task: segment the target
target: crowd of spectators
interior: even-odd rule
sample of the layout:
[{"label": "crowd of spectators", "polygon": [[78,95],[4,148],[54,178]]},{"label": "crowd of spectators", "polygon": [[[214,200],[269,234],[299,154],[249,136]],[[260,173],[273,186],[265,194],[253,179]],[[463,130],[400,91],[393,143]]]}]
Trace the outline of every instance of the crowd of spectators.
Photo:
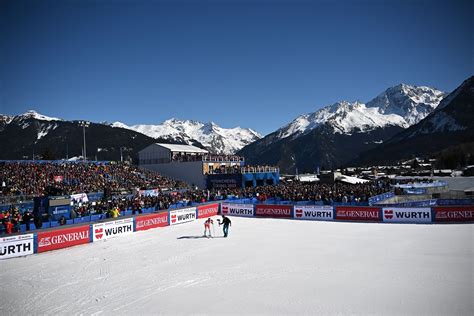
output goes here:
[{"label": "crowd of spectators", "polygon": [[[144,208],[152,208],[156,211],[169,209],[171,205],[179,204],[183,206],[192,204],[225,199],[231,196],[238,198],[254,198],[261,202],[273,199],[292,201],[308,201],[321,202],[325,204],[340,203],[366,203],[370,197],[388,192],[392,189],[390,180],[377,180],[362,184],[349,184],[338,182],[331,185],[325,184],[294,181],[288,182],[284,181],[276,185],[269,185],[243,188],[204,190],[188,187],[185,183],[167,178],[153,172],[142,170],[128,164],[60,163],[2,163],[0,167],[1,194],[5,196],[20,195],[46,195],[49,187],[54,187],[66,194],[94,192],[103,192],[105,188],[115,192],[126,191],[126,195],[112,194],[99,201],[80,203],[73,203],[70,218],[81,217],[100,214],[113,218],[119,216],[124,210],[132,210],[133,214],[140,214]],[[12,207],[8,210],[0,213],[0,222],[7,233],[18,232],[21,224],[27,225],[27,229],[34,218],[30,212]],[[156,194],[152,196],[141,196],[139,188],[146,189],[153,188]],[[61,218],[60,224],[64,224],[65,219]]]},{"label": "crowd of spectators", "polygon": [[309,183],[296,181],[290,182],[281,182],[277,185],[270,185],[226,190],[221,190],[221,194],[227,196],[231,195],[241,198],[256,198],[260,201],[265,201],[268,199],[278,199],[292,201],[313,201],[317,202],[321,201],[326,204],[330,204],[334,202],[341,203],[352,203],[350,202],[362,203],[367,202],[370,197],[384,193],[391,190],[391,184],[389,180],[380,180],[362,184],[348,184],[337,182],[332,185],[315,183]]},{"label": "crowd of spectators", "polygon": [[11,206],[9,209],[2,212],[0,212],[0,223],[4,230],[6,234],[10,234],[16,232],[20,232],[20,225],[25,224],[27,230],[30,230],[30,225],[33,218],[31,212],[27,210],[22,213],[16,206]]},{"label": "crowd of spectators", "polygon": [[186,187],[186,183],[165,177],[157,173],[151,171],[143,170],[131,165],[119,163],[98,164],[94,163],[15,163],[2,163],[0,166],[0,195],[5,196],[39,196],[47,194],[49,190],[53,189],[61,194],[70,194],[87,192],[101,192],[106,188],[111,191],[120,190],[125,190],[129,191],[137,187],[170,188]]}]

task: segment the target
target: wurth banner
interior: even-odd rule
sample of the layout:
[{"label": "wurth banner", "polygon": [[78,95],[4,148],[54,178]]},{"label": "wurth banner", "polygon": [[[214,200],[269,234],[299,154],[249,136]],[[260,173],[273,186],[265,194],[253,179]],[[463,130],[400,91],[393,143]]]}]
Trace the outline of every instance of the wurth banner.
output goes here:
[{"label": "wurth banner", "polygon": [[224,203],[222,204],[221,205],[221,212],[223,215],[236,216],[249,217],[253,217],[254,215],[254,205],[252,204],[240,204]]},{"label": "wurth banner", "polygon": [[467,206],[451,207],[447,207],[434,207],[435,218],[435,222],[474,222],[474,206]]},{"label": "wurth banner", "polygon": [[218,215],[219,205],[220,204],[216,203],[214,204],[210,204],[206,205],[198,206],[197,211],[198,209],[198,218],[202,218],[211,217],[217,215]]},{"label": "wurth banner", "polygon": [[292,206],[288,205],[268,205],[258,204],[260,205],[256,205],[256,216],[264,217],[285,218],[290,218],[292,217],[291,213],[292,209]]},{"label": "wurth banner", "polygon": [[380,207],[365,207],[343,206],[336,206],[336,220],[360,221],[365,221],[376,222],[380,221]]},{"label": "wurth banner", "polygon": [[164,212],[164,213],[155,214],[136,217],[136,231],[148,230],[149,229],[168,226],[168,212]]},{"label": "wurth banner", "polygon": [[34,253],[34,239],[33,234],[28,234],[24,235],[14,236],[0,238],[0,260],[10,258],[23,256],[30,255]]},{"label": "wurth banner", "polygon": [[431,208],[383,208],[383,222],[409,223],[431,223]]},{"label": "wurth banner", "polygon": [[310,205],[312,206],[294,206],[294,218],[304,220],[333,220],[333,206],[316,206]]},{"label": "wurth banner", "polygon": [[87,226],[82,226],[55,230],[47,232],[40,232],[37,234],[38,242],[38,253],[69,247],[77,245],[89,243],[90,239],[90,225],[85,225]]},{"label": "wurth banner", "polygon": [[188,208],[170,211],[170,225],[175,225],[196,220],[196,209],[197,208],[193,207],[192,208]]},{"label": "wurth banner", "polygon": [[127,219],[122,219],[109,222],[99,223],[93,225],[93,241],[105,240],[122,235],[128,235],[133,233],[133,218],[125,218]]}]

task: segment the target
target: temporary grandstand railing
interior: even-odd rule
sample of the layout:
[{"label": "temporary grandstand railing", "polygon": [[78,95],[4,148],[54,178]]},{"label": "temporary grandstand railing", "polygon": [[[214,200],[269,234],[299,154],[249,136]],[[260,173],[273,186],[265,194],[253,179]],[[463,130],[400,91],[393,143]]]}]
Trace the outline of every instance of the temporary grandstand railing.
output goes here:
[{"label": "temporary grandstand railing", "polygon": [[233,155],[205,155],[202,157],[202,161],[205,162],[243,162],[245,161],[244,157]]},{"label": "temporary grandstand railing", "polygon": [[241,172],[244,173],[254,173],[273,172],[279,172],[279,168],[278,167],[262,166],[245,166],[241,168]]}]

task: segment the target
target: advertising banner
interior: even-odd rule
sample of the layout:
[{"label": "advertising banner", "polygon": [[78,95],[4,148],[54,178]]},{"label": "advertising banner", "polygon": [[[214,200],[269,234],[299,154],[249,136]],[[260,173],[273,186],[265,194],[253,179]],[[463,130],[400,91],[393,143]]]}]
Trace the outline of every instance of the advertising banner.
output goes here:
[{"label": "advertising banner", "polygon": [[45,232],[40,232],[37,234],[38,240],[38,253],[69,247],[77,245],[89,243],[90,239],[90,225],[85,225],[87,226],[83,226],[61,229]]},{"label": "advertising banner", "polygon": [[196,220],[196,209],[197,208],[193,207],[192,208],[188,208],[170,211],[170,225],[175,225]]},{"label": "advertising banner", "polygon": [[214,204],[210,204],[206,205],[198,206],[197,211],[198,209],[198,218],[202,218],[211,217],[217,215],[218,215],[219,205],[220,204],[216,203]]},{"label": "advertising banner", "polygon": [[336,220],[360,221],[365,221],[376,222],[380,221],[380,207],[365,207],[343,206],[336,206]]},{"label": "advertising banner", "polygon": [[293,207],[289,205],[268,205],[258,204],[260,205],[256,205],[256,216],[264,217],[285,218],[291,218],[291,212]]},{"label": "advertising banner", "polygon": [[139,195],[142,196],[159,196],[160,194],[160,190],[158,189],[151,189],[147,190],[139,190]]},{"label": "advertising banner", "polygon": [[62,182],[64,177],[62,176],[54,176],[53,179],[54,182]]},{"label": "advertising banner", "polygon": [[242,174],[210,174],[207,176],[206,185],[207,183],[207,188],[212,189],[224,189],[241,188],[242,186]]},{"label": "advertising banner", "polygon": [[294,218],[304,220],[333,220],[333,206],[318,206],[314,205],[302,206],[294,205]]},{"label": "advertising banner", "polygon": [[72,194],[70,197],[71,201],[75,203],[85,203],[89,201],[88,197],[86,193],[80,193],[78,194]]},{"label": "advertising banner", "polygon": [[164,212],[164,213],[155,214],[136,217],[136,231],[141,231],[159,227],[163,227],[168,226],[168,212]]},{"label": "advertising banner", "polygon": [[34,239],[33,234],[25,234],[27,235],[22,235],[6,237],[0,237],[0,260],[10,258],[23,256],[30,255],[34,253]]},{"label": "advertising banner", "polygon": [[53,221],[58,221],[63,215],[66,219],[70,219],[71,207],[68,205],[64,205],[62,206],[57,206],[51,207],[50,205],[49,209],[50,219]]},{"label": "advertising banner", "polygon": [[133,233],[133,218],[125,218],[127,219],[122,219],[109,222],[99,223],[93,225],[93,241],[105,240],[121,235],[127,235]]},{"label": "advertising banner", "polygon": [[431,223],[431,208],[383,208],[383,222],[407,223]]},{"label": "advertising banner", "polygon": [[446,206],[434,207],[435,218],[435,222],[474,222],[474,206],[460,206],[456,207]]},{"label": "advertising banner", "polygon": [[253,217],[254,215],[254,205],[252,204],[239,204],[227,203],[223,203],[221,206],[221,212],[223,215],[236,216],[249,217]]}]

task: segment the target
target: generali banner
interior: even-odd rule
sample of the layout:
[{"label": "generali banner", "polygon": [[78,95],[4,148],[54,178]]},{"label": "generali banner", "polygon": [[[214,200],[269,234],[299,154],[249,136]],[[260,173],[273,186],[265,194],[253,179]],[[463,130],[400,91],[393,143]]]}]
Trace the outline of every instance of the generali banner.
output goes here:
[{"label": "generali banner", "polygon": [[217,215],[218,215],[219,208],[219,204],[217,203],[213,204],[210,204],[206,205],[198,206],[198,218],[202,218],[211,217]]},{"label": "generali banner", "polygon": [[366,207],[344,206],[336,206],[336,220],[360,221],[367,221],[376,222],[380,221],[380,211],[381,211],[380,207]]},{"label": "generali banner", "polygon": [[34,253],[34,239],[33,234],[28,234],[24,235],[20,235],[16,236],[4,237],[0,238],[0,260],[10,258],[23,256],[30,255]]},{"label": "generali banner", "polygon": [[120,235],[127,235],[133,233],[133,218],[125,218],[127,219],[122,219],[109,222],[99,223],[93,225],[93,241],[104,240],[119,236]]},{"label": "generali banner", "polygon": [[292,210],[293,206],[287,205],[270,205],[258,204],[260,205],[256,205],[256,216],[264,217],[285,218],[291,218],[292,216]]},{"label": "generali banner", "polygon": [[38,247],[37,249],[38,253],[53,250],[69,247],[77,245],[89,243],[90,241],[90,227],[89,225],[83,226],[61,229],[45,232],[40,232],[37,234],[38,242]]},{"label": "generali banner", "polygon": [[383,208],[383,222],[409,223],[431,223],[431,208]]},{"label": "generali banner", "polygon": [[168,226],[168,212],[164,212],[164,213],[155,214],[136,217],[136,231],[148,230],[148,229]]},{"label": "generali banner", "polygon": [[170,211],[170,225],[175,225],[196,220],[196,209],[197,208],[193,207],[192,208],[188,208]]},{"label": "generali banner", "polygon": [[435,222],[474,222],[474,206],[444,207],[439,207],[434,207]]},{"label": "generali banner", "polygon": [[333,206],[314,206],[309,205],[307,206],[294,206],[294,218],[304,220],[333,220]]},{"label": "generali banner", "polygon": [[254,215],[254,205],[252,204],[241,204],[227,203],[223,203],[221,206],[221,213],[224,215],[234,216],[253,217]]}]

